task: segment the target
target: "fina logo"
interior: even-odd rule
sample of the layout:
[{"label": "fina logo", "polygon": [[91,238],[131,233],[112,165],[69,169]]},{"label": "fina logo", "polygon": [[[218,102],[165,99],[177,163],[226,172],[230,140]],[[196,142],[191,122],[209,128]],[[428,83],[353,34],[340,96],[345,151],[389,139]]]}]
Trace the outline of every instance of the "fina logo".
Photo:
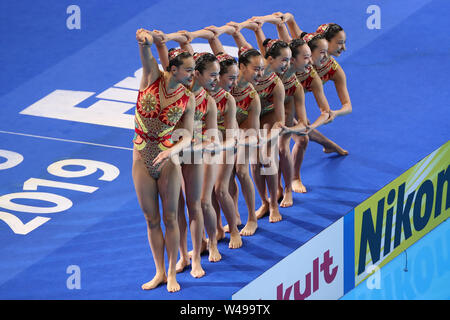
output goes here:
[{"label": "fina logo", "polygon": [[[128,114],[131,109],[135,107],[138,93],[140,80],[142,75],[142,67],[135,72],[133,76],[124,78],[124,79],[96,95],[96,92],[86,91],[62,90],[57,89],[38,101],[21,111],[20,114],[70,121],[134,130],[134,114]],[[197,43],[192,45],[194,52],[212,52],[208,44]],[[237,47],[223,46],[226,52],[232,56],[237,57],[238,51]],[[78,107],[76,106],[95,95],[96,100],[88,107]]]}]

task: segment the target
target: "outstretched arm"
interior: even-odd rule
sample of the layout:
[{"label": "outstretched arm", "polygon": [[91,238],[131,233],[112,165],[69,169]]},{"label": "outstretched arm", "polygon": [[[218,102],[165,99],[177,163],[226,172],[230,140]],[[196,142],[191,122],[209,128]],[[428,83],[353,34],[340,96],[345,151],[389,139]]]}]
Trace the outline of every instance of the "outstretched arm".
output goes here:
[{"label": "outstretched arm", "polygon": [[230,22],[226,24],[229,25],[235,28],[234,32],[232,36],[240,50],[242,47],[253,48],[251,44],[249,44],[241,33],[240,30],[244,27],[248,26],[249,22],[247,21],[240,24],[235,22]]},{"label": "outstretched arm", "polygon": [[226,53],[224,48],[220,40],[219,41],[219,36],[224,33],[230,34],[234,33],[235,28],[231,26],[226,25],[221,27],[211,26],[207,27],[204,29],[213,33],[212,37],[208,39],[209,44],[214,54],[216,55],[220,53]]},{"label": "outstretched arm", "polygon": [[264,33],[262,30],[262,25],[263,25],[265,21],[259,17],[254,17],[250,19],[241,24],[241,26],[245,26],[245,28],[249,29],[253,31],[254,31],[258,47],[260,51],[263,56],[265,55],[265,48],[263,44],[263,43],[266,38]]},{"label": "outstretched arm", "polygon": [[181,49],[188,51],[192,56],[194,53],[194,51],[190,43],[192,39],[191,40],[190,35],[191,34],[187,31],[183,30],[177,32],[171,33],[167,35],[168,39],[168,40],[172,40],[178,43]]},{"label": "outstretched arm", "polygon": [[157,80],[160,75],[159,67],[157,61],[153,56],[151,50],[151,46],[153,43],[153,37],[150,31],[141,28],[137,30],[136,34],[136,38],[139,44],[140,56],[143,68],[143,72],[141,81],[140,86],[140,90],[144,90],[146,88],[152,83]]},{"label": "outstretched arm", "polygon": [[313,124],[311,124],[312,129],[324,124],[328,123],[334,119],[335,115],[331,110],[326,97],[323,89],[323,85],[321,79],[316,75],[313,80],[311,84],[311,88],[314,95],[316,101],[321,112],[320,116],[316,120]]},{"label": "outstretched arm", "polygon": [[340,66],[333,78],[338,96],[342,104],[342,108],[333,112],[338,116],[346,115],[352,112],[352,105],[350,99],[349,93],[348,92],[346,80],[346,76],[342,68]]},{"label": "outstretched arm", "polygon": [[197,38],[201,38],[208,39],[208,40],[214,36],[214,33],[208,30],[203,29],[192,32],[186,31],[187,30],[182,30],[177,32],[178,35],[184,36],[184,38],[182,37],[178,37],[175,41],[179,42],[181,48],[190,52],[193,56],[194,52],[194,51],[190,43],[191,43],[193,39]]}]

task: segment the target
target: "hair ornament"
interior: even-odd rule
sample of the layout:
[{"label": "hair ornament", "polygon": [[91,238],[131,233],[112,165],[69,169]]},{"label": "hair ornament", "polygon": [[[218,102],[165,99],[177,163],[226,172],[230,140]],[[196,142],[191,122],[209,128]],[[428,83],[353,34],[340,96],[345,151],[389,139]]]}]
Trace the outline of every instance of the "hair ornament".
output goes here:
[{"label": "hair ornament", "polygon": [[168,54],[169,60],[172,60],[176,58],[181,54],[185,52],[189,52],[188,51],[183,49],[177,48],[179,49],[170,50]]}]

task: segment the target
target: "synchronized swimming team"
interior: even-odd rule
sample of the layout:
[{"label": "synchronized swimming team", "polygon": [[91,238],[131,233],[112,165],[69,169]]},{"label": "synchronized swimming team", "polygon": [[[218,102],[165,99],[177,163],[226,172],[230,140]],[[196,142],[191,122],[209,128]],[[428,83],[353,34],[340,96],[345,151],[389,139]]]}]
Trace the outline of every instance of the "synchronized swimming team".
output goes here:
[{"label": "synchronized swimming team", "polygon": [[[271,15],[255,17],[241,23],[230,22],[221,27],[212,26],[193,32],[183,30],[168,34],[158,30],[139,29],[136,33],[143,70],[135,111],[135,128],[132,175],[138,200],[147,223],[147,232],[156,270],[154,278],[141,286],[148,291],[166,282],[169,293],[181,290],[175,276],[192,263],[191,274],[196,279],[206,274],[201,265],[200,254],[209,251],[209,261],[217,262],[222,259],[217,243],[230,233],[229,249],[242,247],[242,236],[252,236],[258,228],[258,220],[268,214],[270,222],[280,222],[282,218],[279,208],[293,206],[292,192],[303,193],[307,191],[301,179],[300,169],[309,140],[322,144],[324,152],[345,155],[349,153],[316,129],[333,121],[336,117],[351,113],[352,109],[344,71],[332,56],[338,57],[345,49],[346,35],[342,27],[334,23],[323,24],[313,33],[302,32],[292,14],[278,12]],[[329,80],[333,81],[342,106],[337,109],[330,108],[322,86]],[[313,122],[307,118],[304,95],[312,91],[321,113]],[[238,61],[226,52],[219,39],[223,33],[231,35],[239,49]],[[248,212],[247,224],[239,231],[241,221],[238,205],[239,191],[236,176],[239,181]],[[190,44],[195,37],[207,39],[213,53],[195,52]],[[266,22],[276,26],[279,39],[267,39],[261,28]],[[243,27],[254,31],[259,50],[252,47],[240,32]],[[261,208],[255,209],[255,185],[262,202]],[[151,47],[154,43],[164,72],[152,54]],[[193,249],[190,253],[187,248],[188,224],[190,230]],[[167,50],[166,44],[169,40],[179,43],[179,48]],[[161,199],[165,235],[162,230],[158,193]],[[164,258],[166,249],[169,265],[166,273]],[[222,226],[221,212],[223,213],[228,225]],[[291,152],[290,145],[291,137],[295,141]],[[188,213],[188,222],[185,216],[185,206]]]}]

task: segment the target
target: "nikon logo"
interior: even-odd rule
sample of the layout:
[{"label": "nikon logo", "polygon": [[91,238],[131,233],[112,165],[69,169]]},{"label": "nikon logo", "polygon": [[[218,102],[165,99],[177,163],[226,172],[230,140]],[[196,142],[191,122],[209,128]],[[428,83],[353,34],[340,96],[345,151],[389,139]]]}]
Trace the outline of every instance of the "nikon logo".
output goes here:
[{"label": "nikon logo", "polygon": [[[450,175],[449,165],[446,170],[443,170],[438,173],[436,179],[428,179],[423,181],[418,188],[417,188],[405,196],[405,182],[396,188],[391,189],[386,197],[379,199],[376,208],[369,208],[364,211],[362,215],[359,260],[357,274],[360,275],[365,271],[367,248],[369,248],[373,265],[380,260],[382,242],[384,244],[383,257],[387,255],[404,241],[410,238],[413,234],[422,230],[432,221],[441,215],[443,202],[444,185],[447,185],[444,213],[450,206],[450,189],[449,185]],[[374,221],[372,212],[376,210],[376,220]],[[394,237],[393,246],[391,242],[392,236]],[[395,218],[395,228],[393,228],[393,222]],[[405,236],[402,241],[402,234]],[[434,207],[434,216],[432,217],[433,211]]]}]

